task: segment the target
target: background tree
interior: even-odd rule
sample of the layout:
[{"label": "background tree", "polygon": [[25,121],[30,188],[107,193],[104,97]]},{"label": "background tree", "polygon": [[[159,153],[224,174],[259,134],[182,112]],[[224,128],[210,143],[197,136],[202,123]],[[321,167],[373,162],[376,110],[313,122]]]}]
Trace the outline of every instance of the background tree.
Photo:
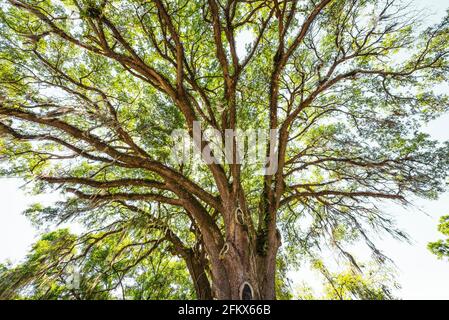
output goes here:
[{"label": "background tree", "polygon": [[[441,258],[449,257],[449,238],[448,238],[444,240],[439,240],[435,242],[432,242],[428,244],[428,249],[434,254],[438,256],[438,258],[443,259]],[[444,216],[440,218],[440,223],[438,227],[438,231],[440,232],[444,235],[449,237],[449,216]]]},{"label": "background tree", "polygon": [[[159,251],[182,258],[189,272],[198,298],[246,298],[275,299],[277,286],[284,277],[275,273],[280,261],[290,266],[316,254],[325,245],[329,245],[358,268],[356,259],[345,248],[348,243],[364,240],[380,263],[386,260],[370,238],[370,231],[389,233],[398,238],[406,237],[378,207],[380,199],[406,203],[412,194],[433,199],[443,190],[448,168],[448,145],[440,145],[418,130],[423,124],[447,111],[449,97],[441,89],[449,74],[449,18],[427,29],[421,28],[415,13],[400,1],[388,0],[255,1],[225,0],[133,1],[81,0],[65,1],[2,0],[0,32],[0,151],[2,175],[18,175],[32,182],[36,192],[48,192],[51,187],[67,194],[67,200],[51,208],[34,207],[29,212],[33,219],[42,223],[78,221],[90,232],[101,231],[100,241],[113,241],[122,246],[120,235],[139,253],[129,253],[128,264],[140,263],[138,256],[162,246],[170,249]],[[266,146],[266,155],[276,148],[277,171],[260,177],[253,173],[265,165],[228,163],[178,164],[170,162],[170,152],[174,145],[170,133],[176,129],[185,129],[193,137],[194,121],[217,130],[225,141],[225,129],[278,129],[278,137]],[[197,149],[205,150],[209,141],[194,139]],[[232,159],[238,158],[235,137]]]},{"label": "background tree", "polygon": [[341,272],[330,272],[322,261],[316,260],[313,264],[313,268],[317,271],[324,277],[325,281],[323,288],[323,295],[318,297],[314,294],[313,289],[307,286],[300,287],[298,293],[298,299],[303,300],[321,299],[328,300],[390,300],[395,299],[392,293],[393,289],[398,288],[398,284],[393,280],[393,272],[385,268],[378,268],[374,267],[365,268],[364,274],[350,268]]},{"label": "background tree", "polygon": [[142,252],[142,244],[131,243],[120,235],[107,237],[106,241],[99,240],[106,235],[100,232],[79,238],[75,235],[69,233],[68,229],[61,229],[44,235],[33,246],[31,251],[23,262],[16,266],[8,266],[4,265],[0,272],[2,280],[0,284],[0,299],[136,299],[191,299],[194,295],[194,291],[184,264],[177,258],[166,259],[166,254],[154,245],[152,253]]}]

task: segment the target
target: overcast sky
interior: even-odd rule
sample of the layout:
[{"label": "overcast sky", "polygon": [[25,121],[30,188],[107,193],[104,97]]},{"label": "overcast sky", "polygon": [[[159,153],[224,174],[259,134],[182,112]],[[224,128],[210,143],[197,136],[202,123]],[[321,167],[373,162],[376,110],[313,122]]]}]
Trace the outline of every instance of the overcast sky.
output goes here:
[{"label": "overcast sky", "polygon": [[[379,239],[377,243],[389,257],[393,259],[398,269],[398,281],[402,287],[396,294],[401,298],[408,299],[449,299],[449,262],[439,260],[428,251],[426,247],[427,243],[443,237],[437,231],[438,218],[443,215],[449,214],[449,193],[444,195],[438,201],[427,201],[419,200],[415,202],[416,207],[407,209],[397,206],[388,206],[385,211],[394,215],[399,224],[412,238],[412,244],[400,243],[390,239]],[[58,199],[58,194],[53,194],[38,196],[29,196],[19,187],[24,183],[18,179],[0,179],[0,262],[9,259],[14,262],[20,261],[28,250],[30,245],[37,237],[37,232],[21,213],[32,203],[39,202],[48,204]],[[449,5],[449,0],[416,0],[416,8],[427,8],[433,15],[429,20],[429,24],[440,21]],[[442,141],[449,140],[449,115],[432,122],[426,129],[433,137]],[[310,283],[318,282],[316,275],[306,268],[292,275],[294,282],[298,283],[304,280]]]}]

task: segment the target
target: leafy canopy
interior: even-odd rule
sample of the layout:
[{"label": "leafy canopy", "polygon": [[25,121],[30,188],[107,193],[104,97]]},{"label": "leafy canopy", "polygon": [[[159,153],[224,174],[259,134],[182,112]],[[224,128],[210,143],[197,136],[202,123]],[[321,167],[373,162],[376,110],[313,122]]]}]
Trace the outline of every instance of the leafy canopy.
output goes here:
[{"label": "leafy canopy", "polygon": [[[384,231],[400,239],[407,237],[379,207],[380,201],[395,201],[405,205],[413,195],[434,199],[444,190],[449,166],[449,145],[433,141],[421,131],[422,126],[448,110],[447,80],[449,76],[449,18],[426,28],[402,1],[384,0],[261,1],[209,0],[150,1],[80,0],[0,0],[0,173],[4,176],[19,176],[31,182],[36,193],[61,191],[66,200],[49,207],[35,205],[26,212],[35,223],[46,226],[69,221],[80,223],[87,231],[79,237],[57,232],[52,236],[72,242],[69,261],[77,258],[89,274],[99,271],[99,280],[85,293],[91,298],[129,277],[146,285],[140,270],[149,264],[154,255],[178,273],[174,256],[181,258],[192,279],[197,297],[237,298],[240,282],[250,278],[262,298],[274,298],[274,288],[285,293],[287,269],[319,256],[322,248],[328,246],[360,270],[356,260],[347,249],[350,245],[364,240],[378,262],[387,261],[370,236]],[[170,155],[176,143],[170,138],[173,130],[184,129],[192,135],[194,121],[218,131],[224,140],[226,129],[276,129],[277,172],[263,176],[253,174],[265,164],[172,163]],[[24,275],[34,275],[39,279],[29,282],[38,293],[43,265],[36,264],[47,244],[58,249],[61,242],[40,240],[26,261]],[[68,294],[51,275],[62,273],[63,256],[45,255],[54,294]],[[235,221],[234,213],[238,207],[244,213],[244,226]],[[220,253],[230,241],[234,249],[225,257]],[[207,147],[206,140],[196,146]]]}]

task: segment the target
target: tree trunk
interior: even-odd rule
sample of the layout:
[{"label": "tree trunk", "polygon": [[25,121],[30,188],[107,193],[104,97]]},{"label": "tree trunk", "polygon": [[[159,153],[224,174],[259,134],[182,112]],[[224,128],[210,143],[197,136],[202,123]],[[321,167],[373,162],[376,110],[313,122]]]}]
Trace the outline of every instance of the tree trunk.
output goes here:
[{"label": "tree trunk", "polygon": [[[244,221],[239,221],[235,214],[235,206],[226,216],[225,222],[227,238],[221,251],[219,261],[214,262],[210,261],[210,265],[212,272],[212,288],[214,298],[222,300],[273,300],[276,298],[275,285],[276,257],[280,243],[276,229],[274,229],[275,239],[270,239],[271,232],[268,233],[268,237],[265,238],[267,250],[262,252],[258,251],[258,236],[254,233],[249,225]],[[218,267],[225,270],[225,274],[221,273],[219,280],[213,277],[213,270]],[[225,288],[221,287],[224,283]]]},{"label": "tree trunk", "polygon": [[218,290],[215,279],[211,279],[214,289],[214,297],[218,299],[235,300],[272,300],[276,299],[275,286],[276,257],[270,258],[267,256],[259,256],[256,252],[253,256],[251,253],[252,249],[242,255],[234,244],[228,242],[229,249],[222,261],[227,273],[227,279],[220,279],[219,282],[223,283],[223,280],[229,284],[229,291],[223,290]]}]

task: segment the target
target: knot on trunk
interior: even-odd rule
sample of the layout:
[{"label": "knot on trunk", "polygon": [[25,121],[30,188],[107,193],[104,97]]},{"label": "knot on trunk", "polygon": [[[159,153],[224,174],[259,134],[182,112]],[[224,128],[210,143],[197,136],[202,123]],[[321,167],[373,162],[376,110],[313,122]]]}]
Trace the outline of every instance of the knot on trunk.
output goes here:
[{"label": "knot on trunk", "polygon": [[235,215],[235,220],[238,224],[243,225],[245,225],[245,218],[243,212],[240,207],[237,207],[234,213]]},{"label": "knot on trunk", "polygon": [[239,295],[241,300],[253,300],[254,295],[254,291],[252,287],[249,283],[245,281],[241,286],[239,291]]},{"label": "knot on trunk", "polygon": [[219,259],[222,260],[224,259],[229,250],[229,244],[230,243],[226,242],[221,250],[219,254]]}]

